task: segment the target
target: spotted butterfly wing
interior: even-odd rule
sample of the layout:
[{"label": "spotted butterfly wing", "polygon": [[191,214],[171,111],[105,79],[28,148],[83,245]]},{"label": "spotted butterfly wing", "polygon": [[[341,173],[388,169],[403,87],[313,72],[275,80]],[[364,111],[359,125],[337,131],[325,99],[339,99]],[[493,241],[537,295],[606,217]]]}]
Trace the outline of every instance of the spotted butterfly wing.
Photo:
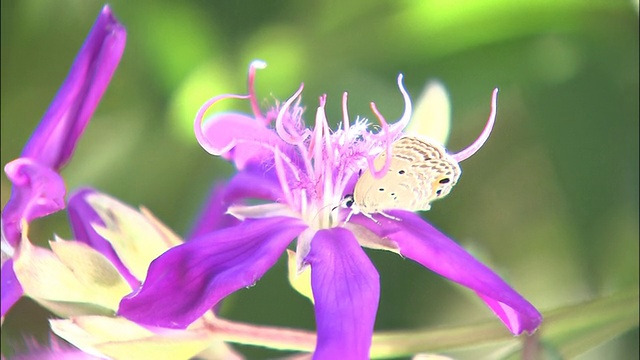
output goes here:
[{"label": "spotted butterfly wing", "polygon": [[[457,182],[461,173],[458,163],[447,154],[445,149],[435,142],[425,138],[413,136],[405,136],[394,142],[391,149],[391,163],[388,171],[381,179],[375,179],[369,170],[365,171],[356,184],[353,196],[354,202],[362,212],[371,214],[383,211],[387,209],[401,209],[413,211],[422,211],[430,209],[430,203],[434,200],[446,196]],[[383,152],[373,161],[377,170],[384,166],[387,154]]]}]

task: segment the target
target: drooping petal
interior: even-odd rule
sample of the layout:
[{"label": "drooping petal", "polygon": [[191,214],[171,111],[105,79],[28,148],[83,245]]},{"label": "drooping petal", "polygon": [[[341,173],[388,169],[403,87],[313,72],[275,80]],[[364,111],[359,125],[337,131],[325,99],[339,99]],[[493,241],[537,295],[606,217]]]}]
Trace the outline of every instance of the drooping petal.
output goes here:
[{"label": "drooping petal", "polygon": [[475,291],[503,322],[513,334],[519,334],[525,331],[530,333],[536,330],[542,321],[542,317],[535,307],[514,290],[503,280],[489,268],[482,264],[455,242],[426,222],[414,213],[400,210],[388,211],[388,214],[401,220],[394,220],[384,217],[376,217],[380,224],[377,224],[363,216],[356,216],[350,220],[367,228],[382,238],[387,238],[397,243],[401,255],[409,258],[445,277]]},{"label": "drooping petal", "polygon": [[276,217],[256,220],[247,220],[236,226],[220,230],[192,240],[169,250],[151,263],[147,277],[140,289],[121,300],[119,314],[137,323],[172,328],[184,328],[201,316],[220,300],[238,289],[252,285],[275,263],[286,247],[306,226],[299,220],[285,217]]},{"label": "drooping petal", "polygon": [[282,198],[282,190],[274,171],[266,171],[258,166],[250,166],[238,173],[226,184],[219,184],[214,186],[191,232],[186,239],[192,239],[213,231],[228,227],[237,224],[238,220],[233,216],[228,214],[227,211],[230,205],[240,203],[247,199],[254,199],[276,201]]},{"label": "drooping petal", "polygon": [[24,291],[17,278],[13,268],[13,260],[11,258],[2,264],[0,284],[2,290],[1,293],[0,305],[1,311],[0,317],[4,318],[4,316],[9,309],[17,302],[24,293]]},{"label": "drooping petal", "polygon": [[1,215],[2,219],[3,234],[11,246],[16,246],[21,237],[21,220],[26,218],[27,224],[33,220],[56,212],[64,208],[64,198],[66,190],[63,180],[60,175],[51,169],[28,158],[19,158],[5,165],[5,173],[13,185],[11,196],[4,208]]},{"label": "drooping petal", "polygon": [[379,275],[351,232],[342,228],[319,230],[311,242],[311,250],[305,259],[311,266],[311,281],[314,299],[318,338],[313,359],[368,359],[372,336],[379,298]]},{"label": "drooping petal", "polygon": [[134,288],[139,286],[139,282],[130,272],[117,255],[111,244],[95,231],[94,225],[106,226],[98,214],[91,205],[87,201],[88,196],[100,193],[96,190],[88,188],[84,188],[76,191],[70,196],[68,206],[68,215],[71,227],[75,240],[85,243],[101,253],[115,266],[118,271],[127,281]]},{"label": "drooping petal", "polygon": [[126,40],[126,32],[124,28],[114,17],[109,7],[105,6],[102,10],[91,31],[76,58],[66,79],[42,120],[22,152],[21,156],[35,159],[40,163],[53,169],[59,169],[69,160],[82,133],[88,123],[109,83],[123,53]]}]

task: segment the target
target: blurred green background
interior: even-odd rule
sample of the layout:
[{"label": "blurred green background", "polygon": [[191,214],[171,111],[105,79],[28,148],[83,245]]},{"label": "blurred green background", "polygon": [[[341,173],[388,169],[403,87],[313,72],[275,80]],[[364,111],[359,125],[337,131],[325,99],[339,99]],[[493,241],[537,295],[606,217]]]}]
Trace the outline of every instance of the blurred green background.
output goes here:
[{"label": "blurred green background", "polygon": [[[113,12],[128,29],[128,41],[122,63],[64,175],[70,189],[89,184],[134,206],[144,205],[179,233],[186,234],[212,183],[231,175],[232,166],[203,152],[192,135],[193,116],[204,100],[222,93],[246,91],[246,67],[253,58],[267,61],[268,68],[257,73],[257,95],[270,103],[287,98],[304,81],[303,101],[312,115],[319,95],[328,93],[328,115],[334,124],[341,118],[340,102],[342,91],[349,91],[350,114],[373,118],[368,103],[374,100],[387,119],[399,118],[404,106],[394,80],[402,71],[409,92],[415,100],[428,80],[438,78],[447,85],[452,99],[453,119],[449,150],[456,151],[472,142],[485,124],[492,88],[500,87],[497,125],[488,143],[477,155],[462,164],[464,175],[448,199],[436,203],[424,217],[461,243],[504,276],[520,292],[542,311],[600,296],[638,287],[638,176],[639,78],[637,1],[621,0],[510,1],[506,0],[342,1],[137,1],[111,1]],[[66,1],[1,0],[1,164],[16,158],[58,89],[103,3],[96,1]],[[375,329],[384,330],[459,324],[493,316],[469,290],[459,288],[408,260],[389,253],[368,251],[381,275],[382,296]],[[314,329],[312,305],[288,287],[284,257],[254,288],[237,292],[225,302],[221,313],[228,318],[257,323]],[[26,335],[45,341],[48,313],[24,298],[6,318],[2,330],[2,352],[10,354]],[[638,359],[638,329],[583,354],[582,359]],[[55,234],[70,238],[64,212],[34,223],[31,239],[43,243]],[[278,355],[265,349],[241,348],[251,359]],[[7,202],[10,186],[2,176],[2,203]],[[246,110],[245,103],[231,101],[219,106]]]}]

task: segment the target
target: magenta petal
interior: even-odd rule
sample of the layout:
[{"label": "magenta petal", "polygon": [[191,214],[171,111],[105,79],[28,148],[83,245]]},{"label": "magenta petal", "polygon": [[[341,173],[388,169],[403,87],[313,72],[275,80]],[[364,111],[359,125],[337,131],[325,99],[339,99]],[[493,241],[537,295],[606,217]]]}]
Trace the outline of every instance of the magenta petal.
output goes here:
[{"label": "magenta petal", "polygon": [[273,129],[265,127],[263,123],[253,118],[243,114],[233,113],[224,113],[215,116],[207,121],[204,125],[203,131],[210,147],[227,159],[232,159],[238,169],[243,169],[252,160],[260,161],[260,159],[273,158],[273,149],[277,146],[282,148],[286,146]]},{"label": "magenta petal", "polygon": [[318,339],[313,359],[368,359],[380,293],[378,273],[351,232],[341,227],[318,231],[311,242],[311,249],[305,261],[311,265],[311,283],[314,297]]},{"label": "magenta petal", "polygon": [[58,211],[64,208],[64,198],[66,190],[63,180],[58,173],[28,158],[19,158],[5,165],[5,172],[13,185],[11,196],[2,212],[2,223],[4,236],[13,247],[19,242],[21,235],[21,218],[28,222]]},{"label": "magenta petal", "polygon": [[1,293],[1,312],[0,316],[4,317],[8,311],[20,298],[24,292],[17,278],[13,269],[13,260],[9,259],[3,265],[2,263],[0,285],[2,290]]},{"label": "magenta petal", "polygon": [[267,172],[259,166],[253,166],[259,169],[247,168],[237,174],[225,185],[219,184],[214,187],[190,234],[186,239],[192,239],[213,231],[237,224],[239,221],[234,217],[226,213],[229,205],[240,203],[244,200],[251,199],[266,200],[275,201],[283,198],[282,189],[278,181],[274,171]]},{"label": "magenta petal", "polygon": [[229,205],[225,200],[225,184],[222,183],[214,185],[195,223],[188,236],[184,237],[187,241],[201,236],[213,231],[229,227],[238,224],[239,220],[232,216],[226,213]]},{"label": "magenta petal", "polygon": [[121,300],[118,313],[131,320],[143,324],[172,328],[185,328],[222,299],[236,290],[252,285],[275,263],[289,243],[306,227],[299,219],[284,217],[274,217],[256,220],[247,220],[236,226],[213,232],[170,249],[151,263],[147,276],[141,288]]},{"label": "magenta petal", "polygon": [[109,7],[105,6],[101,12],[85,42],[76,58],[66,79],[43,118],[22,152],[21,157],[28,157],[36,160],[43,165],[58,170],[69,160],[80,136],[88,123],[110,81],[124,50],[126,39],[126,32],[124,28],[114,17]]},{"label": "magenta petal", "polygon": [[133,288],[137,288],[140,284],[139,282],[131,273],[122,262],[109,242],[95,231],[93,224],[104,226],[105,224],[92,207],[87,201],[87,196],[100,193],[96,190],[85,188],[76,191],[70,196],[68,204],[68,215],[75,240],[85,243],[101,253],[111,262]]},{"label": "magenta petal", "polygon": [[536,330],[542,321],[542,317],[535,307],[526,300],[490,269],[475,259],[460,246],[414,213],[406,211],[395,210],[387,212],[401,221],[392,220],[384,217],[376,217],[380,224],[376,224],[370,220],[360,216],[354,217],[352,221],[356,222],[366,227],[381,237],[389,238],[397,243],[401,254],[415,261],[441,275],[475,291],[503,322],[513,334],[519,334],[525,331],[530,333]]}]

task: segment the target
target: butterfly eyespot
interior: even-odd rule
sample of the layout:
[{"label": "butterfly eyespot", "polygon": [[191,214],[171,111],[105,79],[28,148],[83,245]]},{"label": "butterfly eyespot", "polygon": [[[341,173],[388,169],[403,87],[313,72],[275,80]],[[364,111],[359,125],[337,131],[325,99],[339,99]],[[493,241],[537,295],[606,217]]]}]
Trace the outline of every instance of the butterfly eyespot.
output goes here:
[{"label": "butterfly eyespot", "polygon": [[381,192],[385,191],[385,189],[383,188],[379,188],[380,193]]},{"label": "butterfly eyespot", "polygon": [[400,170],[399,169],[398,174],[402,175],[405,174],[405,170]]},{"label": "butterfly eyespot", "polygon": [[440,182],[438,183],[442,184],[446,184],[450,182],[450,178],[444,178],[438,181]]},{"label": "butterfly eyespot", "polygon": [[436,192],[436,195],[440,196],[442,194],[442,190],[440,189],[439,188]]}]

